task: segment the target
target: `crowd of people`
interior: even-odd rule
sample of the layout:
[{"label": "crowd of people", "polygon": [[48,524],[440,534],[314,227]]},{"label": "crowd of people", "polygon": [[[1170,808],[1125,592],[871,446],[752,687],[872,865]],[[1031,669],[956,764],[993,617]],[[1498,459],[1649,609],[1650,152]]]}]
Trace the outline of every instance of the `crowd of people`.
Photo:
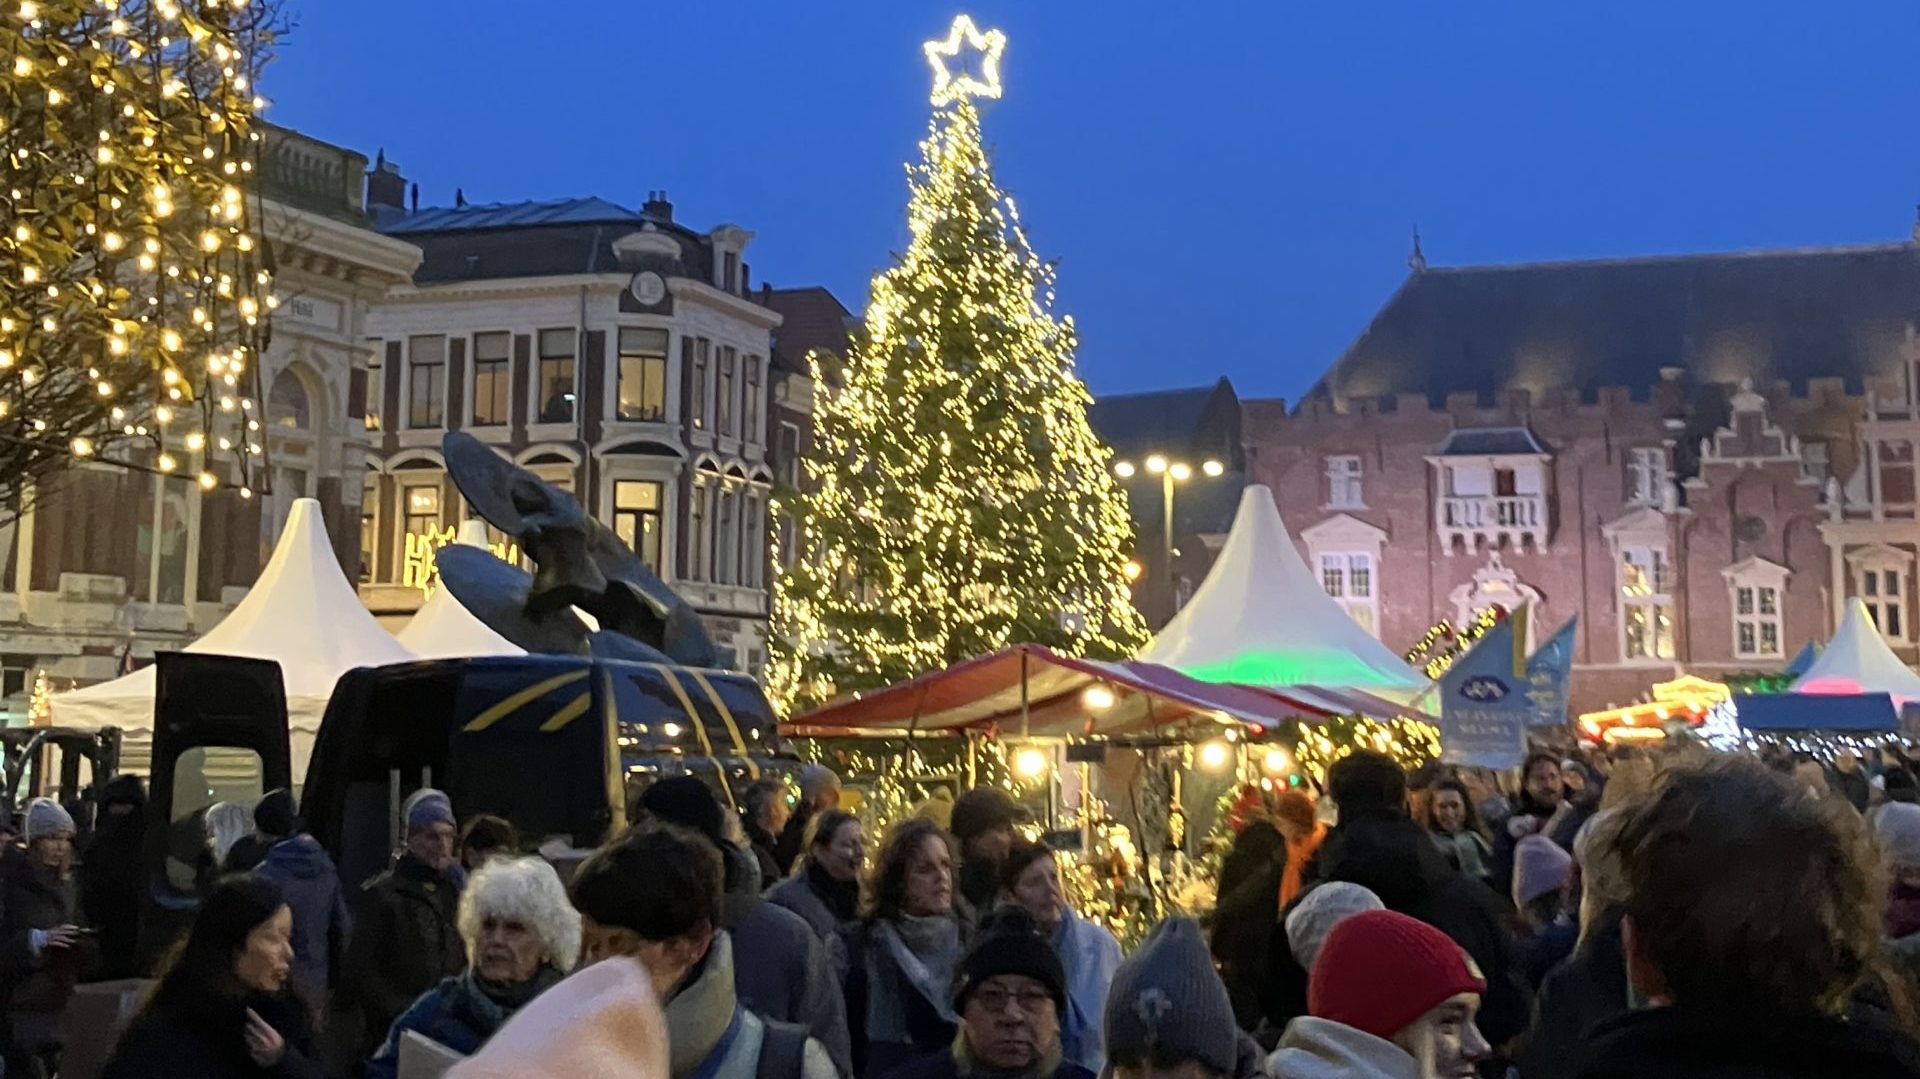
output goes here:
[{"label": "crowd of people", "polygon": [[[1507,797],[1486,772],[1429,765],[1410,775],[1386,755],[1360,750],[1335,763],[1319,798],[1288,788],[1259,797],[1220,868],[1215,909],[1202,923],[1170,917],[1127,957],[1113,935],[1072,907],[1055,851],[1025,834],[1023,810],[1005,791],[982,787],[927,806],[871,842],[860,819],[839,807],[839,778],[818,765],[802,774],[797,803],[777,784],[749,787],[734,813],[716,790],[691,777],[660,778],[636,797],[633,828],[594,852],[529,854],[506,820],[459,816],[445,793],[421,789],[402,805],[404,844],[382,873],[346,884],[285,791],[208,811],[198,914],[158,969],[104,1068],[106,1079],[176,1076],[398,1079],[422,1044],[465,1057],[452,1076],[646,1074],[671,1079],[1349,1079],[1920,1076],[1920,789],[1906,755],[1720,754],[1683,746],[1667,752],[1530,756]],[[0,982],[8,1076],[52,1076],[60,1070],[63,1013],[81,983],[138,972],[142,786],[124,776],[103,793],[88,836],[58,803],[33,801],[0,858]]]}]

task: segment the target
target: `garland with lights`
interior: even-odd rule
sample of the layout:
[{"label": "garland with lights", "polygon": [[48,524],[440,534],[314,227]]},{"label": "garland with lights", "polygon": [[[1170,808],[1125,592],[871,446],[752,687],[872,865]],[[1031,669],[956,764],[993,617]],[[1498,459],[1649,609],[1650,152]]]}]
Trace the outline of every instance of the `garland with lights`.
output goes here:
[{"label": "garland with lights", "polygon": [[[998,32],[982,35],[966,20],[946,43],[929,43],[937,77],[934,113],[919,164],[909,169],[909,245],[893,266],[874,278],[865,317],[842,367],[830,374],[817,357],[810,373],[823,392],[815,414],[817,441],[807,467],[812,489],[777,498],[777,509],[795,520],[801,555],[775,584],[768,694],[783,709],[812,706],[836,694],[889,684],[1018,642],[1040,643],[1073,655],[1132,656],[1147,638],[1124,574],[1133,531],[1127,506],[1086,417],[1091,396],[1074,373],[1075,330],[1071,318],[1054,318],[1052,270],[1032,252],[1012,202],[995,186],[973,97],[998,96]],[[962,36],[989,51],[985,80],[950,77],[944,58],[958,51]]]},{"label": "garland with lights", "polygon": [[1462,629],[1456,629],[1450,620],[1443,619],[1431,626],[1419,642],[1405,653],[1404,658],[1407,663],[1421,670],[1430,680],[1439,678],[1481,638],[1510,616],[1505,606],[1495,605],[1481,610],[1472,623]]},{"label": "garland with lights", "polygon": [[1324,788],[1327,770],[1334,762],[1358,749],[1370,749],[1386,753],[1409,772],[1438,759],[1440,754],[1440,732],[1436,726],[1418,720],[1398,719],[1383,721],[1363,716],[1346,716],[1303,721],[1290,719],[1282,728],[1282,739],[1292,741],[1295,765],[1318,787]]},{"label": "garland with lights", "polygon": [[246,497],[261,453],[257,367],[268,340],[270,257],[248,204],[261,144],[253,116],[264,104],[251,87],[273,37],[274,9],[259,0],[25,0],[1,13],[0,146],[9,165],[0,236],[0,503],[17,512],[43,481],[87,458],[148,471],[193,475],[205,489],[231,483]]}]

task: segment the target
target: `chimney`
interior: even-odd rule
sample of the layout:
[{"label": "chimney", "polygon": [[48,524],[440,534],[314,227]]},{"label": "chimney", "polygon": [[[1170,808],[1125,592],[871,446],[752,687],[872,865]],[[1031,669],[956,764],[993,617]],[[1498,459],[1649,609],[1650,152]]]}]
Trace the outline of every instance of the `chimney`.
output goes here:
[{"label": "chimney", "polygon": [[463,188],[457,188],[455,198],[455,209],[465,209],[468,205]]},{"label": "chimney", "polygon": [[378,152],[374,166],[366,173],[365,203],[370,207],[381,206],[404,211],[407,185],[397,165],[385,158],[383,149]]},{"label": "chimney", "polygon": [[410,198],[411,210],[418,213],[419,207],[419,196],[420,192],[419,185],[416,181],[410,188]]},{"label": "chimney", "polygon": [[642,214],[656,219],[663,222],[671,223],[673,206],[667,199],[667,194],[665,190],[649,191],[647,199],[641,207]]}]

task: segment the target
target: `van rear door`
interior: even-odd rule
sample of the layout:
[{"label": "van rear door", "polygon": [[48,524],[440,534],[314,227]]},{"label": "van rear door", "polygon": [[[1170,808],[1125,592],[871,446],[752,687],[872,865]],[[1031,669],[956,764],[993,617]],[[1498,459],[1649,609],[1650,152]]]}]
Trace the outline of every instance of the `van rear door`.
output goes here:
[{"label": "van rear door", "polygon": [[207,808],[224,800],[252,807],[266,791],[291,785],[288,711],[279,664],[269,661],[227,656],[162,652],[157,655],[148,827],[146,837],[149,902],[142,928],[142,950],[161,947],[188,922],[197,903],[201,853],[207,849],[204,819]]}]

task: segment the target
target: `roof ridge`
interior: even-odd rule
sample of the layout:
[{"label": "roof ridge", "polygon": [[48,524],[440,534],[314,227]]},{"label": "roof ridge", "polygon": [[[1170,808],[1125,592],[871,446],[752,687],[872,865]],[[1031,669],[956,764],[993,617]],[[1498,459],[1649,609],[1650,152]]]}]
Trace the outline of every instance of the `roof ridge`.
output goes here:
[{"label": "roof ridge", "polygon": [[1126,393],[1100,394],[1095,397],[1095,403],[1137,398],[1167,396],[1192,393],[1211,393],[1218,389],[1219,383],[1215,382],[1204,386],[1178,387],[1154,390],[1134,391]]},{"label": "roof ridge", "polygon": [[1725,251],[1539,260],[1519,262],[1478,264],[1459,266],[1430,266],[1410,276],[1409,281],[1425,275],[1484,273],[1560,268],[1578,268],[1615,265],[1641,265],[1678,262],[1801,257],[1816,255],[1836,256],[1913,250],[1917,246],[1908,240],[1877,243],[1779,248],[1759,248]]}]

